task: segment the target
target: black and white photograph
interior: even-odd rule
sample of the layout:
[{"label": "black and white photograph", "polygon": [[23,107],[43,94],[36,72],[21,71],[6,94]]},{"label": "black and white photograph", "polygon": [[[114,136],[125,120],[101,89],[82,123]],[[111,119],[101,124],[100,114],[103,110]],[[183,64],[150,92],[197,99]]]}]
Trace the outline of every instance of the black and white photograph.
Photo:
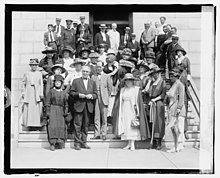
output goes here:
[{"label": "black and white photograph", "polygon": [[37,175],[50,174],[56,176],[62,173],[74,174],[78,173],[135,174],[215,174],[215,148],[217,137],[215,133],[216,117],[215,101],[216,63],[216,4],[152,4],[131,2],[127,4],[91,4],[69,3],[39,4],[34,4],[4,4],[5,33],[4,44],[5,53],[4,58],[4,120],[2,124],[4,130],[3,139],[4,163],[3,170],[5,175],[22,174],[33,174]]}]

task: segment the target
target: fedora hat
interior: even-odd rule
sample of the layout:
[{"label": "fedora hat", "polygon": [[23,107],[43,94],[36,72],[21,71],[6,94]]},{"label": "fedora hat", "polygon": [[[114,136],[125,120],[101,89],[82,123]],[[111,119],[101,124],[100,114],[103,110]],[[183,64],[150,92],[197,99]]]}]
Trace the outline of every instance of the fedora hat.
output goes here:
[{"label": "fedora hat", "polygon": [[114,50],[112,49],[108,49],[107,54],[107,55],[111,55],[110,54],[116,55]]},{"label": "fedora hat", "polygon": [[132,62],[125,60],[124,61],[123,59],[119,61],[119,65],[122,66],[132,68],[136,67],[135,66]]},{"label": "fedora hat", "polygon": [[90,52],[89,58],[99,58],[100,55],[96,52],[92,52],[91,54]]},{"label": "fedora hat", "polygon": [[63,48],[62,53],[65,51],[68,51],[73,54],[74,52],[72,47],[68,46],[67,46]]},{"label": "fedora hat", "polygon": [[45,47],[45,50],[41,52],[44,54],[50,53],[54,53],[58,52],[51,47]]},{"label": "fedora hat", "polygon": [[63,83],[64,79],[61,75],[55,75],[54,77],[54,81],[62,81]]},{"label": "fedora hat", "polygon": [[152,51],[146,51],[145,54],[145,58],[150,58],[155,59],[155,53]]},{"label": "fedora hat", "polygon": [[122,81],[129,80],[139,80],[133,76],[134,75],[130,73],[126,73],[123,79],[122,80]]},{"label": "fedora hat", "polygon": [[61,18],[56,18],[56,21],[61,21]]},{"label": "fedora hat", "polygon": [[184,56],[187,54],[184,48],[180,47],[177,47],[175,51],[177,54],[177,51],[182,51]]},{"label": "fedora hat", "polygon": [[61,70],[61,74],[62,73],[66,72],[66,70],[64,67],[63,68],[61,63],[56,63],[58,64],[53,65],[51,69],[52,72],[53,70],[53,72],[58,68],[62,69]]},{"label": "fedora hat", "polygon": [[32,58],[31,60],[30,58],[29,65],[38,65],[39,63],[38,59],[36,58]]},{"label": "fedora hat", "polygon": [[99,28],[107,28],[106,25],[107,24],[100,24]]},{"label": "fedora hat", "polygon": [[136,37],[136,34],[135,33],[131,33],[131,37],[132,36]]},{"label": "fedora hat", "polygon": [[85,63],[82,59],[78,58],[75,58],[74,61],[70,66],[70,67],[74,68],[76,64],[79,64],[84,65]]},{"label": "fedora hat", "polygon": [[159,65],[154,64],[150,66],[150,71],[149,75],[150,75],[161,72],[163,71],[157,66]]},{"label": "fedora hat", "polygon": [[139,67],[142,66],[146,68],[148,71],[150,68],[147,63],[142,60],[141,61],[137,63],[138,68]]},{"label": "fedora hat", "polygon": [[179,37],[179,36],[175,34],[173,34],[172,37],[172,39],[177,39],[178,41]]},{"label": "fedora hat", "polygon": [[79,55],[80,57],[84,51],[87,51],[90,55],[90,49],[86,47],[84,47],[80,50]]}]

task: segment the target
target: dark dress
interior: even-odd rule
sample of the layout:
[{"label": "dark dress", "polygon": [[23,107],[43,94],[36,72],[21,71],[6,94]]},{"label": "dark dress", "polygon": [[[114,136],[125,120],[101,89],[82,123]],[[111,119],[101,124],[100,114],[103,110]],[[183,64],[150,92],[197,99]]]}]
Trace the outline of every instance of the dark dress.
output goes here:
[{"label": "dark dress", "polygon": [[155,85],[152,84],[150,87],[149,92],[150,99],[153,99],[158,97],[159,96],[163,99],[159,99],[161,100],[156,101],[155,111],[153,115],[153,116],[152,132],[153,138],[162,139],[164,135],[165,131],[165,114],[164,101],[163,101],[165,97],[166,93],[166,84],[164,80],[163,79],[159,79],[161,80]]},{"label": "dark dress", "polygon": [[52,144],[53,144],[57,143],[58,139],[62,140],[64,143],[64,141],[66,137],[66,128],[64,116],[66,116],[68,111],[67,96],[66,92],[62,90],[63,91],[58,91],[55,89],[51,89],[48,94],[47,99],[46,97],[47,115],[48,117],[49,115],[48,132],[49,143]]}]

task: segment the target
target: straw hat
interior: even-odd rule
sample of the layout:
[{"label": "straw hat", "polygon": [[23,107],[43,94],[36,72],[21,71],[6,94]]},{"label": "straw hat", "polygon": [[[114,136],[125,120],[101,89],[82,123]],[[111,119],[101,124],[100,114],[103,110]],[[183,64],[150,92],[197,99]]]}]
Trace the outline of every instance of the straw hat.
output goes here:
[{"label": "straw hat", "polygon": [[62,73],[66,72],[66,69],[62,67],[62,64],[60,63],[56,63],[58,64],[53,65],[51,69],[52,72],[53,70],[53,72],[58,68],[62,69],[61,70],[61,74]]},{"label": "straw hat", "polygon": [[80,50],[79,55],[80,57],[84,51],[87,51],[90,55],[90,49],[86,47],[84,47]]},{"label": "straw hat", "polygon": [[177,47],[175,51],[177,54],[177,51],[182,51],[184,56],[187,54],[184,48],[180,47]]},{"label": "straw hat", "polygon": [[177,67],[173,68],[169,73],[171,75],[176,76],[174,77],[178,76],[178,78],[181,74],[181,72],[179,68]]},{"label": "straw hat", "polygon": [[36,58],[32,58],[31,60],[30,58],[29,65],[38,65],[39,63],[38,59]]},{"label": "straw hat", "polygon": [[150,66],[150,71],[149,75],[150,75],[161,72],[163,71],[155,64],[154,64]]},{"label": "straw hat", "polygon": [[142,60],[137,64],[138,67],[142,66],[146,68],[148,71],[150,68],[147,63]]},{"label": "straw hat", "polygon": [[130,73],[126,73],[123,79],[122,80],[122,81],[129,80],[139,80],[133,76],[134,75]]},{"label": "straw hat", "polygon": [[74,61],[70,66],[70,67],[74,68],[76,64],[79,64],[84,65],[85,63],[82,59],[78,58],[75,58]]},{"label": "straw hat", "polygon": [[114,50],[112,49],[108,49],[107,54],[107,55],[111,55],[110,54],[116,55]]},{"label": "straw hat", "polygon": [[72,47],[68,46],[67,46],[62,50],[62,54],[64,51],[67,51],[73,54],[74,52]]},{"label": "straw hat", "polygon": [[99,28],[107,28],[106,25],[107,24],[100,24]]},{"label": "straw hat", "polygon": [[119,65],[122,66],[132,68],[136,67],[135,66],[132,62],[125,60],[124,61],[123,59],[119,61]]}]

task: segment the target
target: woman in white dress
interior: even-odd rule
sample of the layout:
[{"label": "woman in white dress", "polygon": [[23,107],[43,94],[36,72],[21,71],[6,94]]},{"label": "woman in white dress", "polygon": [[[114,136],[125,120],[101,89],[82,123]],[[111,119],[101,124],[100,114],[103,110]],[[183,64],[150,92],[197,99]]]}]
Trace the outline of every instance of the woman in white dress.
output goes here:
[{"label": "woman in white dress", "polygon": [[[135,150],[135,141],[138,140],[144,140],[149,138],[150,134],[146,115],[143,105],[141,94],[139,87],[135,86],[134,84],[134,80],[136,80],[132,74],[131,73],[127,73],[124,78],[122,82],[124,82],[126,86],[121,89],[120,97],[119,114],[119,121],[118,132],[121,137],[122,140],[128,140],[128,142],[127,146],[122,149],[130,149],[131,151]],[[136,118],[137,115],[140,121],[140,127],[132,127],[131,124],[132,120]]]},{"label": "woman in white dress", "polygon": [[35,59],[30,59],[29,66],[30,64],[31,70],[26,72],[22,80],[22,96],[24,104],[23,115],[23,125],[27,127],[41,127],[41,120],[40,120],[42,109],[43,92],[43,81],[41,72],[37,71],[37,67],[39,63],[38,59],[33,58]]}]

